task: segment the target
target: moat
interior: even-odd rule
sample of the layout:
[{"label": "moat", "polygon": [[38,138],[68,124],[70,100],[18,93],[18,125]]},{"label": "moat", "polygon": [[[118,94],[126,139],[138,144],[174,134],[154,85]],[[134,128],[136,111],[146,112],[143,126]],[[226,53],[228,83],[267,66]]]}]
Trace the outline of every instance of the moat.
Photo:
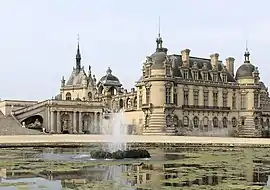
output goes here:
[{"label": "moat", "polygon": [[270,174],[270,148],[217,148],[219,147],[211,148],[206,147],[194,148],[190,147],[172,148],[159,148],[147,149],[151,154],[151,158],[135,160],[131,159],[119,160],[95,160],[90,157],[89,152],[97,147],[89,148],[2,148],[0,151],[0,178],[1,176],[0,190],[48,190],[52,189],[56,190],[69,189],[83,190],[87,189],[134,190],[154,189],[158,190],[163,189],[247,189],[267,189],[267,185]]}]

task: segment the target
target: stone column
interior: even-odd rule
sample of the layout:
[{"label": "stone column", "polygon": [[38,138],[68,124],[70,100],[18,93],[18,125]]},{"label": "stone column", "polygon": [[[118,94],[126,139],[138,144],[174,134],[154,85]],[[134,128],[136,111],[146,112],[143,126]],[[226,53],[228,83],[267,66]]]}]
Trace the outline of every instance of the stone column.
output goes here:
[{"label": "stone column", "polygon": [[55,118],[54,111],[51,111],[50,114],[51,115],[50,122],[51,122],[50,133],[54,133],[55,132],[54,127],[55,129],[55,122],[54,124]]},{"label": "stone column", "polygon": [[73,115],[73,133],[77,133],[76,124],[77,124],[76,113],[74,110]]},{"label": "stone column", "polygon": [[95,111],[93,114],[93,125],[92,123],[93,127],[93,132],[96,133],[97,133],[97,114]]},{"label": "stone column", "polygon": [[79,130],[78,133],[82,134],[83,133],[82,130],[82,114],[83,113],[79,112],[79,128],[78,126]]},{"label": "stone column", "polygon": [[47,126],[46,132],[50,132],[51,126],[50,117],[51,119],[50,113],[50,109],[51,108],[47,107],[47,123],[46,121],[47,125],[46,128]]},{"label": "stone column", "polygon": [[61,133],[61,118],[60,111],[57,111],[57,128],[56,133]]}]

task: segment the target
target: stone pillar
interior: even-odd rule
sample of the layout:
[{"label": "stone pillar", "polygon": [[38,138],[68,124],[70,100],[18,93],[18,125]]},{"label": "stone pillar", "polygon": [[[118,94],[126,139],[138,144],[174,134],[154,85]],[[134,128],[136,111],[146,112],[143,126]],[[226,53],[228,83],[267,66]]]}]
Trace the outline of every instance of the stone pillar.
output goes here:
[{"label": "stone pillar", "polygon": [[93,132],[96,133],[97,133],[97,114],[95,111],[93,114],[93,125],[92,123],[93,127]]},{"label": "stone pillar", "polygon": [[60,111],[57,111],[57,126],[56,133],[61,133],[61,118]]},{"label": "stone pillar", "polygon": [[51,118],[50,123],[51,121],[50,133],[54,133],[55,132],[54,127],[55,129],[55,122],[54,124],[55,118],[54,111],[52,111],[50,112]]},{"label": "stone pillar", "polygon": [[46,132],[50,132],[51,130],[51,124],[50,120],[51,118],[50,109],[51,108],[47,107],[47,127]]},{"label": "stone pillar", "polygon": [[77,131],[76,127],[77,123],[76,113],[74,110],[73,115],[73,133],[77,133]]},{"label": "stone pillar", "polygon": [[83,133],[82,130],[82,114],[83,113],[79,112],[79,124],[78,129],[79,127],[78,132],[78,133],[82,134]]}]

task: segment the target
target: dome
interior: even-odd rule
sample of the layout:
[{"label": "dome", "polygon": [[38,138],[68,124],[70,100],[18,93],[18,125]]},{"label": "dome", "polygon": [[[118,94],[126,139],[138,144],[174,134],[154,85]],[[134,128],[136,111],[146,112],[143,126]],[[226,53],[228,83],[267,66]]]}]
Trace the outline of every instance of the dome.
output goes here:
[{"label": "dome", "polygon": [[249,63],[245,63],[241,65],[237,70],[236,74],[236,78],[251,77],[253,76],[253,71],[255,70],[255,66]]},{"label": "dome", "polygon": [[108,85],[121,86],[121,84],[119,80],[116,76],[112,75],[112,70],[109,68],[111,67],[109,67],[106,72],[106,75],[102,77],[101,78],[99,82],[100,83],[104,85]]},{"label": "dome", "polygon": [[162,68],[163,68],[164,64],[165,59],[166,61],[167,55],[167,49],[165,48],[161,48],[163,49],[157,49],[160,51],[157,51],[151,55],[151,57],[153,61],[152,69],[153,68],[157,68],[155,69]]}]

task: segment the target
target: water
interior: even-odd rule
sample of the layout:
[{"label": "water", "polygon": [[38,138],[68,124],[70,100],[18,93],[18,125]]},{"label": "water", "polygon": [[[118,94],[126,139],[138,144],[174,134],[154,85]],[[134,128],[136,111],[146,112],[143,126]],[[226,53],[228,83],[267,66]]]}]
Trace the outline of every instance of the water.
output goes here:
[{"label": "water", "polygon": [[[108,142],[112,142],[108,144],[108,151],[113,152],[117,151],[118,150],[126,150],[127,148],[127,143],[125,142],[124,141],[122,137],[123,135],[127,135],[127,125],[124,124],[124,110],[122,109],[117,112],[113,113],[110,114],[110,117],[108,121],[106,122],[108,123],[106,127],[108,128],[106,130],[102,129],[102,131],[105,131],[105,134],[111,134],[111,135],[108,140]],[[104,126],[105,128],[105,125]]]}]

